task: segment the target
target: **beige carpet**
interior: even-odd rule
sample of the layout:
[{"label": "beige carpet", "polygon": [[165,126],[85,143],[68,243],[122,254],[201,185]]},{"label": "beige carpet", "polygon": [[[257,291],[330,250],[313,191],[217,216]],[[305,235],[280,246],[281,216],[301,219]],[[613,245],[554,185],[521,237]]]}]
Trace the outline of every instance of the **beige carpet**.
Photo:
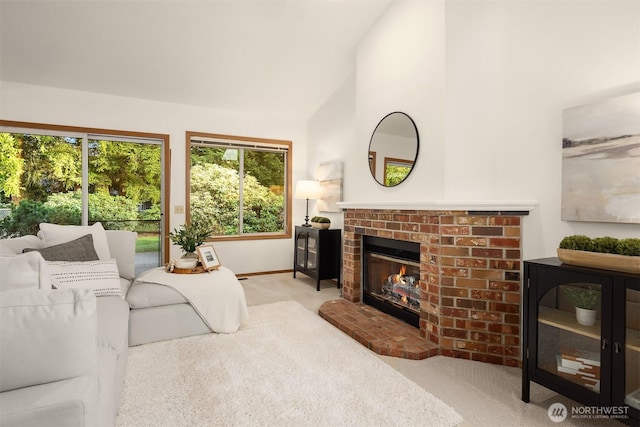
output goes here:
[{"label": "beige carpet", "polygon": [[454,426],[462,423],[462,417],[451,408],[389,366],[372,353],[296,302],[288,301],[249,307],[250,321],[236,334],[212,334],[144,345],[130,349],[129,358],[121,408],[117,420],[117,426],[416,426]]},{"label": "beige carpet", "polygon": [[[624,426],[620,422],[612,420],[568,418],[560,423],[552,422],[548,416],[548,408],[555,403],[562,403],[570,410],[584,406],[532,382],[531,391],[531,402],[527,404],[521,401],[521,369],[440,356],[417,361],[380,356],[378,357],[428,392],[455,409],[464,419],[463,427],[508,427],[557,426],[568,427],[587,426],[591,427]],[[276,274],[253,276],[242,282],[249,306],[294,299],[315,313],[323,302],[340,297],[340,293],[333,284],[327,281],[322,281],[320,293],[315,291],[316,281],[301,274],[294,280],[291,273]]]}]

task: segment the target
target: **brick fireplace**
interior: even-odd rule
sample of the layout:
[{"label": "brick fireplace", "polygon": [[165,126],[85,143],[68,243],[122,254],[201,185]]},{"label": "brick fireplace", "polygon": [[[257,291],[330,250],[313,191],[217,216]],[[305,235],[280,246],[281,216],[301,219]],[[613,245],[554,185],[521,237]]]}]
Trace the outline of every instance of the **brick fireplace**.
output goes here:
[{"label": "brick fireplace", "polygon": [[344,218],[343,275],[343,298],[353,303],[362,303],[361,277],[363,236],[373,236],[420,243],[420,309],[419,330],[422,337],[438,346],[438,354],[510,366],[520,366],[521,219],[529,211],[412,210],[396,209],[345,208]]}]

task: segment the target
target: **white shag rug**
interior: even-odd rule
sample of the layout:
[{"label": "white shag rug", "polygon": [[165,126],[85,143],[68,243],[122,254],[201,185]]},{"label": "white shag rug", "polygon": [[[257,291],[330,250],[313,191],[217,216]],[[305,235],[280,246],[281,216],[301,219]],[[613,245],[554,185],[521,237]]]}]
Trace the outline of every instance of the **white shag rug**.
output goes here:
[{"label": "white shag rug", "polygon": [[413,426],[455,426],[462,423],[462,417],[451,408],[389,366],[368,350],[298,303],[286,301],[249,308],[249,320],[236,334],[211,334],[143,345],[130,349],[121,407],[116,422],[118,426]]}]

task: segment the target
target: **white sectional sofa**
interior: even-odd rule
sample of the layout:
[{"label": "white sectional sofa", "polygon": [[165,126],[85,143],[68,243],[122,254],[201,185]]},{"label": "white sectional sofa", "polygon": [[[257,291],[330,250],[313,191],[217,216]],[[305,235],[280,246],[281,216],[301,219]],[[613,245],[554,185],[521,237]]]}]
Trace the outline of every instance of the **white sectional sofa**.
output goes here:
[{"label": "white sectional sofa", "polygon": [[[40,236],[28,236],[0,241],[0,426],[112,426],[119,407],[128,353],[129,306],[124,298],[134,278],[135,249],[136,233],[125,231],[106,231],[99,224],[89,227],[58,228],[62,226],[42,227]],[[82,263],[46,262],[43,258],[47,248],[87,234],[91,234],[99,260]],[[86,268],[98,269],[103,282],[93,275],[84,282],[86,289],[69,286],[62,279],[70,274],[82,278]],[[70,249],[71,256],[84,253],[83,247]],[[42,254],[38,252],[22,253],[25,248],[43,250]],[[63,247],[52,250],[55,255],[69,248]],[[59,289],[52,290],[52,281]],[[114,262],[117,268],[114,279]],[[55,269],[60,275],[51,274]]]},{"label": "white sectional sofa", "polygon": [[[210,305],[200,305],[200,311],[176,289],[157,282],[160,269],[149,270],[135,279],[135,251],[136,233],[125,231],[105,231],[98,222],[89,227],[40,224],[40,231],[37,236],[30,235],[11,239],[0,239],[0,427],[11,426],[113,426],[120,404],[129,346],[137,345],[217,331],[227,333],[235,332],[248,316],[243,290],[233,272],[223,267],[217,272],[189,279],[188,275],[176,275],[171,280],[188,281],[192,290],[199,284],[209,291],[218,289],[206,301],[215,307],[216,317],[207,324],[201,316]],[[210,286],[209,280],[216,282],[220,286]]]}]

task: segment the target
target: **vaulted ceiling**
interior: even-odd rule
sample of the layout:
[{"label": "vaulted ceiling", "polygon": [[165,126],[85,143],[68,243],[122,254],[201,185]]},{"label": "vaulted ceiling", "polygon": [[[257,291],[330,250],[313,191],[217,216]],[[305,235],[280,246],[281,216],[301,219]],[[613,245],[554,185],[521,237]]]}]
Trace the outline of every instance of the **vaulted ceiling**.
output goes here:
[{"label": "vaulted ceiling", "polygon": [[291,0],[287,1],[255,0],[164,1],[142,0],[116,1],[0,0],[0,80],[222,109],[262,113],[304,119],[309,117],[354,70],[357,44],[394,0]]}]

